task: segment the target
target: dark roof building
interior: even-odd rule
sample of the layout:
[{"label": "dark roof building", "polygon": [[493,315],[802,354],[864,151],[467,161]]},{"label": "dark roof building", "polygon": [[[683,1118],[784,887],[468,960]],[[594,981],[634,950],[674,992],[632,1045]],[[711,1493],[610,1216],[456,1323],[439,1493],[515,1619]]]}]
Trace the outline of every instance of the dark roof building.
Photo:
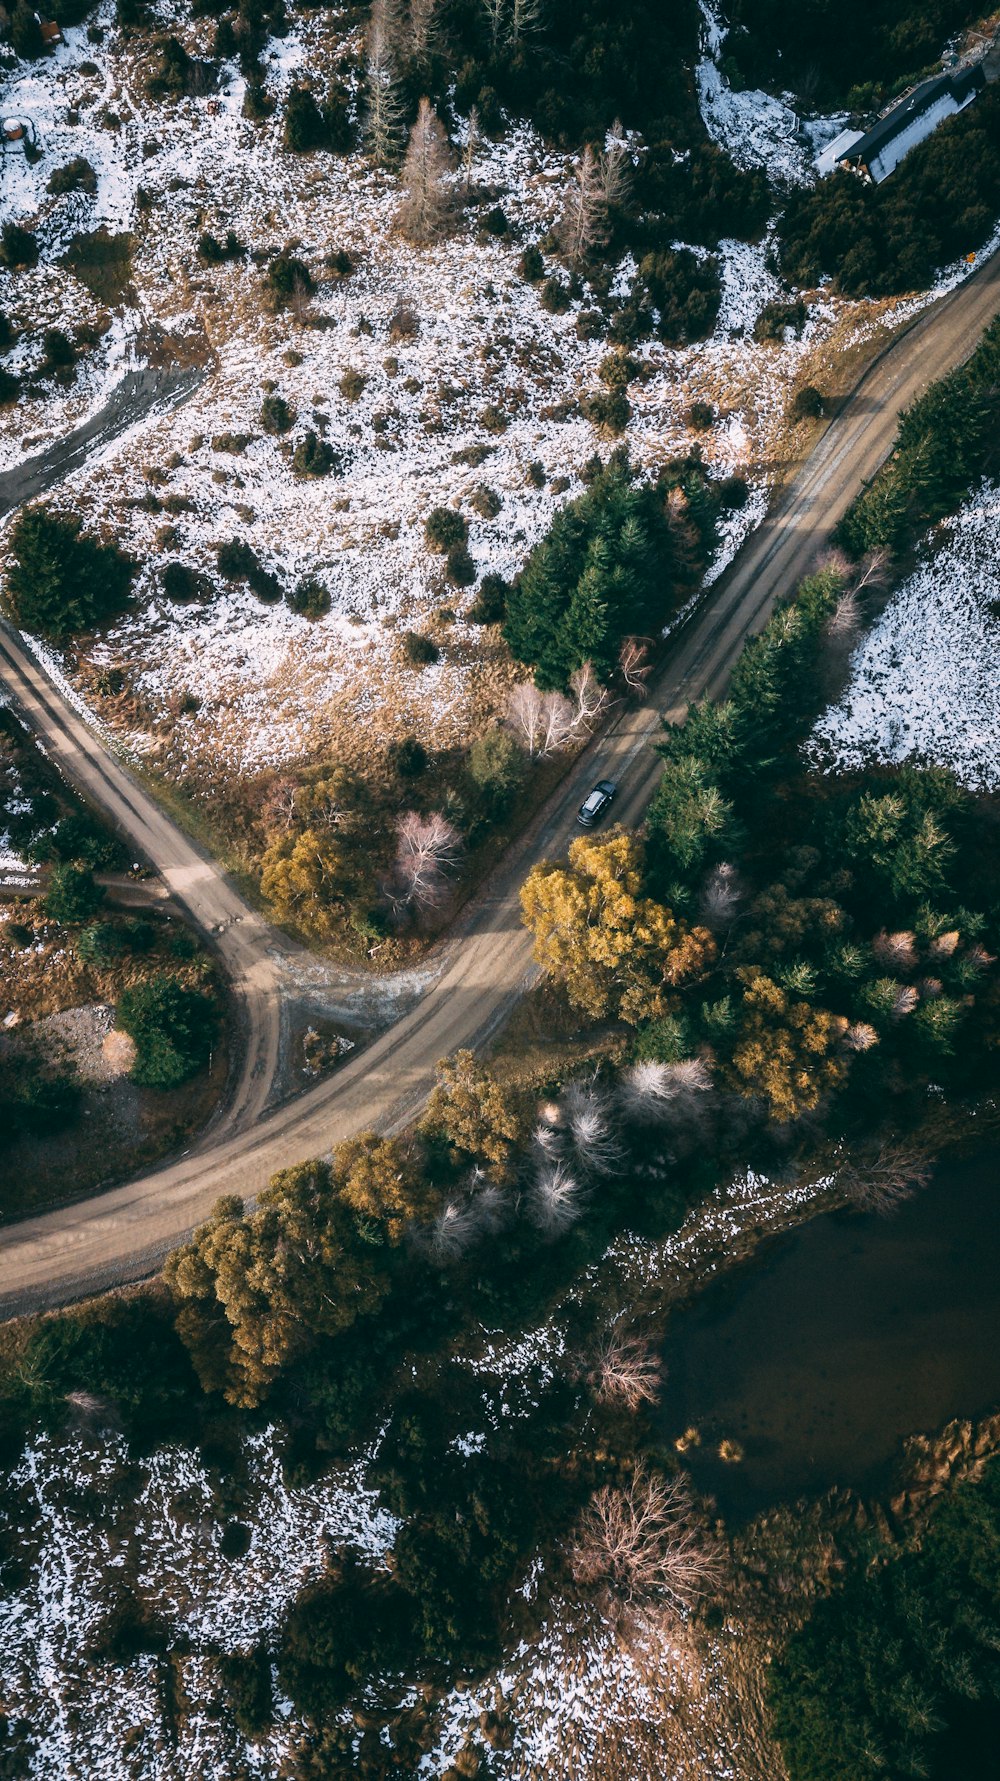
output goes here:
[{"label": "dark roof building", "polygon": [[851,167],[878,185],[887,178],[910,150],[931,135],[946,118],[962,110],[975,99],[987,82],[981,63],[937,76],[919,85],[866,131],[844,147],[838,159],[838,165]]}]

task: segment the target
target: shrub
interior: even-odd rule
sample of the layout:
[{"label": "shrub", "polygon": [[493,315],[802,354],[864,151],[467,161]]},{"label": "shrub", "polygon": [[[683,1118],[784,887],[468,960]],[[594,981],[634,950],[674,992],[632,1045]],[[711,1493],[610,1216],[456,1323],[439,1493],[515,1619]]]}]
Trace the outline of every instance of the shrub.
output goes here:
[{"label": "shrub", "polygon": [[165,565],[161,572],[161,585],[167,598],[178,604],[187,604],[197,601],[204,591],[202,578],[190,566],[175,559]]},{"label": "shrub", "polygon": [[311,90],[304,86],[296,86],[290,92],[286,104],[283,129],[283,146],[290,152],[304,153],[328,146],[329,136],[326,120]]},{"label": "shrub", "polygon": [[213,999],[204,992],[186,987],[180,979],[160,972],[138,986],[124,991],[117,1007],[117,1024],[133,1038],[138,1052],[131,1072],[132,1080],[143,1086],[168,1089],[178,1086],[207,1064],[215,1035],[216,1015]]},{"label": "shrub", "polygon": [[11,271],[29,269],[37,264],[39,256],[38,240],[33,233],[12,222],[6,222],[0,230],[0,265]]},{"label": "shrub", "polygon": [[97,175],[92,165],[85,157],[76,156],[61,167],[53,170],[47,184],[47,190],[50,195],[60,195],[75,191],[80,191],[93,196],[97,190]]},{"label": "shrub", "polygon": [[604,318],[598,309],[585,309],[578,312],[576,319],[576,329],[578,337],[585,341],[599,340],[604,332],[605,324]]},{"label": "shrub", "polygon": [[276,311],[281,310],[298,295],[311,296],[315,288],[311,272],[302,260],[288,253],[281,253],[271,262],[264,276],[264,289],[265,299],[269,306]]},{"label": "shrub", "polygon": [[716,411],[714,405],[708,401],[699,399],[692,402],[686,412],[686,420],[689,427],[696,432],[706,431],[713,425],[716,417]]},{"label": "shrub", "polygon": [[765,305],[755,323],[753,333],[754,339],[759,342],[782,341],[787,330],[791,329],[797,337],[801,334],[807,320],[807,311],[803,299],[785,303],[772,302]]},{"label": "shrub", "polygon": [[500,238],[508,233],[509,225],[506,214],[501,206],[495,206],[489,210],[483,220],[486,231],[492,235]]},{"label": "shrub", "polygon": [[43,337],[44,356],[40,369],[41,375],[52,374],[63,378],[75,368],[76,356],[76,348],[74,342],[60,328],[50,328],[45,331]]},{"label": "shrub", "polygon": [[223,242],[209,232],[202,233],[199,237],[197,245],[198,257],[206,264],[218,264],[242,258],[246,253],[245,245],[230,228]]},{"label": "shrub", "polygon": [[390,318],[388,330],[389,341],[411,340],[417,338],[420,332],[420,321],[415,311],[407,304],[399,303]]},{"label": "shrub", "polygon": [[270,1658],[265,1647],[261,1645],[249,1652],[224,1653],[219,1660],[221,1679],[237,1726],[244,1736],[252,1739],[262,1736],[270,1727],[272,1715],[272,1695]]},{"label": "shrub", "polygon": [[415,737],[409,736],[390,745],[388,752],[388,760],[391,768],[399,778],[408,781],[418,778],[425,772],[428,764],[428,757],[426,749]]},{"label": "shrub", "polygon": [[632,412],[631,405],[623,389],[609,389],[590,392],[581,399],[580,407],[584,417],[609,437],[620,436],[627,428]]},{"label": "shrub", "polygon": [[308,428],[296,445],[292,455],[292,467],[295,474],[302,477],[317,478],[330,474],[339,464],[338,456],[330,445],[321,439],[314,430]]},{"label": "shrub", "polygon": [[216,557],[218,570],[224,579],[234,581],[248,578],[259,565],[257,557],[250,546],[243,540],[233,538],[216,546]]},{"label": "shrub", "polygon": [[632,297],[633,302],[658,312],[657,333],[664,342],[679,345],[704,338],[714,326],[721,300],[721,284],[717,260],[712,257],[700,258],[687,248],[664,250],[648,254],[640,261]]},{"label": "shrub", "polygon": [[23,509],[11,527],[10,540],[13,558],[7,577],[7,593],[17,624],[56,642],[92,628],[122,609],[127,599],[137,565],[113,545],[104,544],[82,531],[79,519],[57,513],[42,504]]},{"label": "shrub", "polygon": [[503,409],[492,403],[485,406],[479,416],[480,424],[489,432],[493,434],[500,434],[506,431],[509,424],[509,418]]},{"label": "shrub", "polygon": [[21,392],[21,380],[5,368],[0,367],[0,407],[8,407],[17,402]]},{"label": "shrub", "polygon": [[290,430],[296,418],[295,412],[280,394],[270,393],[264,397],[260,412],[260,424],[267,435],[280,435]]},{"label": "shrub", "polygon": [[540,283],[545,276],[545,269],[543,257],[537,246],[533,245],[524,249],[517,266],[521,276],[529,283]]},{"label": "shrub", "polygon": [[468,536],[468,523],[458,509],[438,505],[426,518],[424,528],[425,541],[432,550],[445,554],[456,544],[466,544]]},{"label": "shrub", "polygon": [[233,455],[242,455],[251,440],[251,436],[243,433],[229,432],[224,432],[212,436],[210,443],[212,452]]},{"label": "shrub", "polygon": [[98,966],[111,965],[127,951],[125,939],[118,927],[111,921],[96,922],[83,929],[77,940],[77,952],[86,963]]},{"label": "shrub", "polygon": [[402,652],[406,662],[415,667],[430,665],[438,661],[440,652],[433,640],[425,635],[408,629],[402,634],[401,641]]},{"label": "shrub", "polygon": [[9,33],[12,46],[18,56],[26,60],[36,59],[45,53],[45,46],[37,16],[27,0],[18,0],[9,21]]},{"label": "shrub", "polygon": [[77,862],[66,862],[53,868],[44,900],[45,913],[51,919],[67,926],[81,925],[90,921],[100,907],[104,897],[103,889],[96,884],[91,867]]},{"label": "shrub", "polygon": [[326,270],[336,279],[343,280],[350,276],[354,270],[354,259],[344,248],[332,251],[325,256],[323,263]]},{"label": "shrub", "polygon": [[566,284],[554,275],[547,278],[541,288],[540,301],[543,308],[550,313],[565,313],[570,307],[570,293]]},{"label": "shrub", "polygon": [[476,579],[475,565],[467,547],[464,543],[455,543],[448,551],[446,561],[446,572],[448,580],[458,586],[470,586]]},{"label": "shrub", "polygon": [[510,591],[509,584],[504,578],[494,572],[483,577],[476,599],[466,615],[470,622],[484,624],[493,624],[502,623],[506,613],[507,599]]},{"label": "shrub", "polygon": [[479,795],[486,815],[495,820],[507,809],[523,783],[526,770],[526,760],[523,750],[509,731],[494,726],[474,741],[469,751],[467,766],[468,775]]},{"label": "shrub", "polygon": [[329,590],[315,578],[305,578],[293,589],[289,589],[285,595],[286,603],[293,612],[310,620],[315,621],[326,615],[331,609],[331,596]]},{"label": "shrub", "polygon": [[470,499],[470,504],[477,513],[486,520],[490,520],[496,517],[502,509],[502,499],[496,491],[484,484],[480,484]]},{"label": "shrub", "polygon": [[340,380],[339,387],[341,395],[348,401],[353,403],[359,399],[367,385],[367,377],[361,372],[355,369],[348,369],[343,374]]},{"label": "shrub", "polygon": [[789,415],[793,424],[820,417],[824,411],[824,398],[815,386],[807,384],[801,387],[796,393],[790,406]]}]

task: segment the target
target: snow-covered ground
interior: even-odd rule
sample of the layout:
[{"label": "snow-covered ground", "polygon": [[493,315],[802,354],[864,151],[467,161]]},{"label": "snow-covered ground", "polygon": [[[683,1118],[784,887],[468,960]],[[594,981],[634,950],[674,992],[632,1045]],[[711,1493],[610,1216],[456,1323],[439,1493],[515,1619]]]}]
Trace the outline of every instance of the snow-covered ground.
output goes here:
[{"label": "snow-covered ground", "polygon": [[846,693],[819,719],[810,742],[811,759],[827,769],[852,769],[876,762],[936,764],[948,767],[969,789],[995,791],[1000,782],[1000,487],[986,483],[964,505],[956,517],[934,536],[924,557],[856,649]]},{"label": "snow-covered ground", "polygon": [[[289,1706],[279,1700],[273,1732],[255,1744],[239,1736],[228,1711],[216,1655],[272,1643],[290,1602],[341,1546],[378,1566],[391,1546],[396,1525],[362,1484],[363,1460],[334,1469],[315,1484],[291,1488],[281,1478],[279,1438],[270,1430],[245,1443],[246,1483],[220,1491],[198,1456],[176,1445],[139,1458],[114,1434],[34,1438],[4,1482],[0,1527],[4,1549],[18,1551],[19,1571],[0,1605],[0,1696],[10,1720],[28,1724],[35,1744],[23,1781],[277,1781],[295,1726]],[[729,1631],[698,1645],[676,1620],[653,1624],[628,1644],[577,1602],[552,1605],[538,1639],[519,1645],[484,1683],[447,1695],[436,1717],[436,1740],[420,1774],[440,1776],[487,1708],[509,1716],[512,1742],[490,1756],[490,1772],[503,1781],[583,1780],[609,1774],[612,1755],[642,1738],[643,1774],[664,1781],[758,1781],[757,1769],[742,1766],[739,1722],[722,1658]],[[661,1244],[626,1234],[602,1263],[638,1293],[657,1280],[668,1294],[716,1268],[733,1244],[798,1220],[829,1183],[781,1184],[748,1174],[720,1188]],[[486,1422],[528,1414],[540,1386],[565,1363],[566,1338],[557,1321],[513,1339],[485,1338],[473,1369],[483,1381]],[[138,1603],[164,1634],[167,1658],[144,1655],[122,1663],[94,1653],[121,1603]],[[234,1519],[250,1532],[246,1554],[227,1558],[220,1545],[223,1528]],[[487,1425],[462,1437],[462,1450],[477,1451]],[[173,1710],[164,1698],[163,1665],[167,1664],[175,1686]],[[541,1565],[534,1564],[525,1588],[537,1589]]]},{"label": "snow-covered ground", "polygon": [[[52,58],[12,77],[4,109],[34,119],[42,156],[33,167],[14,152],[0,213],[36,227],[44,253],[36,273],[0,274],[0,303],[21,326],[41,303],[40,323],[65,322],[74,302],[106,333],[82,360],[77,385],[26,404],[24,428],[6,428],[6,462],[19,461],[103,403],[116,370],[147,351],[204,361],[207,377],[194,399],[107,445],[60,490],[60,498],[116,532],[142,562],[135,609],[101,640],[90,664],[123,670],[128,694],[106,713],[124,741],[195,790],[199,784],[418,729],[427,740],[462,741],[503,704],[512,668],[493,636],[463,619],[476,591],[451,587],[423,539],[423,519],[436,504],[463,504],[477,573],[514,574],[602,442],[578,409],[579,396],[594,388],[606,342],[580,339],[576,324],[587,295],[561,315],[547,312],[516,270],[523,244],[541,239],[559,214],[573,168],[518,122],[475,153],[471,178],[503,206],[512,228],[506,240],[483,235],[470,211],[440,247],[416,252],[395,234],[399,181],[372,170],[360,156],[290,156],[280,148],[281,100],[301,72],[319,73],[359,44],[326,15],[309,14],[267,49],[268,88],[279,110],[265,127],[242,118],[243,80],[227,65],[218,97],[161,105],[145,99],[134,46],[121,41],[104,0],[100,46],[76,29]],[[635,459],[649,470],[698,443],[713,474],[746,474],[753,498],[728,527],[716,573],[761,514],[783,445],[785,406],[803,360],[852,315],[868,327],[870,311],[819,298],[801,340],[758,346],[751,331],[763,305],[781,295],[764,243],[722,242],[723,303],[713,339],[682,351],[645,343],[627,439]],[[271,316],[262,303],[261,272],[250,261],[205,268],[194,251],[203,229],[222,237],[231,227],[251,251],[292,246],[320,284],[308,316]],[[99,226],[132,235],[132,291],[125,308],[102,309],[55,260],[74,232]],[[330,588],[331,613],[315,623],[218,580],[213,546],[238,535],[288,587],[309,574]],[[287,442],[263,434],[259,410],[268,383],[296,410],[290,442],[311,426],[340,454],[343,473],[312,482],[292,475]],[[161,570],[174,557],[210,577],[211,598],[182,607],[163,597]],[[97,195],[46,196],[50,173],[81,154],[97,173]],[[418,672],[400,662],[400,631],[429,630],[440,650],[439,662]],[[696,437],[685,417],[692,399],[714,401],[719,423]],[[343,248],[357,261],[354,274],[339,283],[323,266],[327,254]],[[392,339],[390,320],[401,305],[413,311],[418,332]],[[502,501],[495,519],[480,517],[470,504],[484,486]],[[104,708],[85,665],[67,667],[91,705]],[[222,434],[250,436],[237,452],[212,447]],[[364,381],[354,398],[340,389],[347,372]],[[174,22],[194,50],[206,33]],[[541,464],[544,486],[527,472]]]}]

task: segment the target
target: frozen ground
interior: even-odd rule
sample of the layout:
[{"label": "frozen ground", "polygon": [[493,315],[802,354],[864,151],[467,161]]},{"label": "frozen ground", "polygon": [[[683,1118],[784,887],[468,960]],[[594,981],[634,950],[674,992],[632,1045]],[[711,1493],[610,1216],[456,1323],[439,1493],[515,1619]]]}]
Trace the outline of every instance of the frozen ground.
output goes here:
[{"label": "frozen ground", "polygon": [[885,611],[854,653],[849,684],[843,698],[820,717],[809,745],[812,760],[828,769],[852,769],[876,762],[936,764],[950,768],[961,783],[976,791],[996,791],[1000,783],[1000,487],[987,483],[933,539],[916,570],[891,599]]},{"label": "frozen ground", "polygon": [[[462,741],[503,704],[512,669],[494,635],[462,619],[476,592],[450,586],[423,540],[423,520],[435,504],[463,504],[477,573],[514,573],[560,503],[580,489],[579,469],[602,441],[577,410],[580,395],[593,388],[605,344],[578,338],[576,302],[565,315],[549,315],[515,269],[523,244],[541,238],[559,213],[572,168],[520,123],[477,150],[471,178],[503,206],[513,228],[507,241],[482,235],[471,210],[441,247],[417,253],[394,233],[399,182],[369,169],[360,156],[292,156],[280,149],[280,102],[297,75],[357,54],[357,40],[327,15],[310,14],[268,50],[268,89],[279,102],[276,120],[261,128],[241,117],[243,86],[235,65],[226,66],[218,98],[157,105],[143,97],[144,73],[103,6],[98,15],[108,35],[99,47],[70,30],[66,47],[11,82],[6,112],[33,118],[42,154],[33,167],[15,153],[0,212],[37,227],[44,260],[36,274],[0,275],[0,303],[22,324],[36,305],[46,325],[78,314],[107,329],[68,393],[51,384],[6,440],[9,463],[61,432],[103,401],[113,371],[143,351],[203,360],[210,374],[193,402],[126,435],[68,481],[60,498],[115,530],[142,563],[135,609],[66,675],[130,746],[196,791],[216,781],[417,729],[430,741]],[[697,439],[714,474],[746,474],[753,498],[729,528],[716,572],[761,515],[783,446],[785,404],[803,359],[864,307],[814,301],[803,340],[763,346],[749,338],[761,307],[781,294],[763,244],[722,243],[723,303],[713,339],[685,350],[644,345],[627,442],[648,469],[696,443],[684,417],[693,398],[713,400],[719,423]],[[261,273],[248,261],[207,269],[194,252],[200,231],[231,229],[254,251],[292,245],[320,283],[308,315],[272,317],[261,303]],[[74,232],[98,227],[132,234],[132,285],[124,307],[101,308],[56,261]],[[244,537],[286,587],[316,575],[333,595],[330,615],[314,623],[218,579],[214,545]],[[312,482],[292,475],[288,447],[308,425],[339,453],[342,473]],[[162,595],[161,570],[173,558],[207,575],[205,602],[177,606]],[[85,155],[97,173],[97,196],[46,196],[49,175],[74,155]],[[273,383],[297,414],[289,442],[263,434],[259,418],[265,383]],[[402,630],[430,631],[441,660],[418,672],[399,663]],[[94,683],[93,667],[121,669],[127,690],[113,705]],[[355,273],[340,283],[323,266],[337,248],[355,257]],[[494,519],[481,518],[470,504],[484,486],[503,503]],[[401,305],[414,314],[416,332],[392,339],[392,318]],[[354,399],[340,388],[349,372],[363,380]],[[174,23],[193,48],[206,36]],[[542,465],[544,487],[528,479],[530,465]]]},{"label": "frozen ground", "polygon": [[[266,1739],[250,1744],[238,1734],[227,1710],[216,1655],[271,1643],[287,1606],[341,1545],[378,1566],[393,1542],[394,1524],[362,1486],[360,1460],[299,1489],[282,1482],[278,1440],[272,1430],[247,1440],[243,1482],[222,1484],[190,1450],[173,1446],[138,1459],[118,1436],[89,1432],[61,1440],[37,1436],[4,1481],[0,1527],[5,1549],[18,1551],[19,1570],[0,1605],[0,1695],[11,1721],[27,1723],[34,1741],[22,1781],[276,1781],[295,1727],[287,1705],[279,1702],[276,1727]],[[501,1781],[576,1781],[608,1775],[624,1752],[641,1748],[642,1774],[656,1781],[758,1781],[757,1769],[743,1764],[739,1718],[724,1657],[729,1631],[699,1645],[677,1621],[652,1622],[627,1644],[577,1603],[554,1603],[538,1640],[518,1646],[485,1683],[447,1696],[439,1711],[436,1744],[420,1770],[426,1778],[442,1774],[486,1707],[509,1713],[514,1740],[491,1754],[489,1771]],[[778,1186],[750,1174],[719,1190],[661,1245],[626,1235],[605,1261],[638,1293],[654,1279],[675,1292],[696,1272],[712,1272],[733,1242],[798,1220],[827,1183]],[[536,1387],[560,1364],[566,1345],[559,1327],[547,1326],[513,1341],[485,1341],[475,1368],[503,1417],[527,1414]],[[165,1636],[166,1657],[141,1656],[122,1664],[98,1653],[124,1603],[138,1604]],[[220,1547],[223,1528],[235,1520],[250,1532],[244,1556],[227,1558]],[[473,1428],[461,1443],[468,1452],[481,1446],[486,1430]],[[79,1414],[92,1424],[95,1408],[82,1401]],[[536,1563],[525,1589],[539,1585]]]}]

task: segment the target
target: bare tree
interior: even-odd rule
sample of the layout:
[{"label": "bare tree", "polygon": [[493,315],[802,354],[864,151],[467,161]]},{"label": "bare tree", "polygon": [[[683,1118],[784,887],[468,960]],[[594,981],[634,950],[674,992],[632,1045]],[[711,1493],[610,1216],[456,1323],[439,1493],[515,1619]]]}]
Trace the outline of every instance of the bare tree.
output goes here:
[{"label": "bare tree", "polygon": [[590,1175],[609,1175],[622,1159],[622,1146],[609,1121],[609,1098],[593,1084],[572,1083],[565,1092],[562,1103],[566,1122],[579,1166],[584,1173]]},{"label": "bare tree", "polygon": [[689,1487],[680,1474],[668,1479],[637,1464],[624,1486],[606,1486],[596,1492],[581,1519],[570,1565],[577,1582],[599,1589],[607,1605],[641,1606],[659,1600],[683,1611],[718,1587],[722,1578],[721,1554],[717,1544],[697,1520]]},{"label": "bare tree", "polygon": [[531,682],[520,683],[512,689],[508,705],[507,722],[524,743],[530,758],[547,758],[571,745],[575,738],[593,727],[606,709],[609,697],[607,690],[601,687],[591,665],[585,662],[571,677],[570,684],[575,701],[556,691],[542,692]]},{"label": "bare tree", "polygon": [[469,1203],[453,1200],[444,1205],[431,1225],[430,1244],[431,1253],[436,1262],[443,1263],[454,1261],[467,1252],[476,1235],[476,1224],[473,1209]]},{"label": "bare tree", "polygon": [[929,949],[933,957],[940,958],[947,958],[952,956],[959,946],[960,940],[960,934],[958,930],[949,930],[938,935],[933,941]]},{"label": "bare tree", "polygon": [[651,672],[648,640],[636,637],[626,637],[622,643],[619,655],[619,672],[626,687],[633,697],[641,701],[648,696],[648,678]]},{"label": "bare tree", "polygon": [[495,56],[497,52],[504,33],[504,23],[507,10],[507,0],[481,0],[489,33],[491,53]]},{"label": "bare tree", "polygon": [[737,869],[729,862],[720,862],[709,873],[703,889],[699,907],[700,920],[714,933],[722,933],[730,928],[742,898],[742,889]]},{"label": "bare tree", "polygon": [[634,1064],[624,1071],[619,1080],[619,1098],[626,1117],[643,1122],[669,1121],[678,1117],[690,1117],[699,1098],[707,1093],[712,1085],[709,1069],[700,1058],[691,1058],[670,1065],[651,1061]]},{"label": "bare tree", "polygon": [[607,689],[602,687],[591,662],[585,662],[570,675],[569,687],[576,704],[575,721],[576,728],[592,728],[600,720],[610,701],[610,695]]},{"label": "bare tree", "polygon": [[597,1400],[603,1403],[619,1403],[633,1413],[643,1404],[656,1402],[664,1379],[662,1364],[652,1344],[641,1336],[619,1331],[608,1336],[599,1346],[588,1370],[588,1376]]},{"label": "bare tree", "polygon": [[466,198],[470,192],[473,165],[482,140],[479,113],[477,107],[473,105],[470,109],[466,127],[465,139],[462,148],[461,165]]},{"label": "bare tree", "polygon": [[420,100],[418,116],[411,133],[403,170],[404,195],[398,218],[399,228],[412,243],[425,246],[439,240],[445,231],[455,199],[451,181],[452,159],[445,131],[428,99]]},{"label": "bare tree", "polygon": [[545,1235],[554,1237],[563,1233],[581,1216],[583,1196],[579,1185],[564,1163],[556,1162],[541,1169],[530,1186],[527,1196],[527,1211],[531,1220]]},{"label": "bare tree", "polygon": [[293,826],[296,816],[299,788],[294,778],[284,775],[274,781],[268,790],[261,813],[264,824],[267,830],[278,829],[286,831]]},{"label": "bare tree", "polygon": [[856,1052],[863,1052],[870,1049],[879,1042],[876,1029],[868,1023],[862,1022],[856,1022],[848,1027],[843,1036],[843,1043],[847,1049]]},{"label": "bare tree", "polygon": [[885,548],[872,551],[863,559],[861,571],[854,585],[854,592],[859,592],[867,587],[875,589],[884,587],[890,578],[892,565],[890,553]]},{"label": "bare tree", "polygon": [[598,155],[588,143],[575,165],[573,182],[559,227],[562,249],[571,264],[578,265],[610,239],[612,211],[626,196],[630,165],[627,148],[621,137],[621,124],[616,122],[612,132],[613,144],[603,153]]},{"label": "bare tree", "polygon": [[837,1171],[836,1181],[839,1188],[857,1208],[885,1216],[928,1184],[932,1171],[932,1158],[915,1147],[900,1143],[883,1145],[873,1158],[848,1158]]},{"label": "bare tree", "polygon": [[397,851],[395,865],[395,883],[398,888],[398,900],[404,904],[415,903],[423,907],[437,907],[447,893],[447,879],[459,866],[462,852],[461,840],[454,826],[440,813],[433,813],[426,818],[411,810],[397,818]]},{"label": "bare tree", "polygon": [[403,24],[396,0],[374,0],[366,43],[365,92],[362,128],[368,152],[377,163],[387,166],[395,163],[401,151],[405,135],[403,102],[396,60]]},{"label": "bare tree", "polygon": [[919,1002],[919,994],[916,988],[910,985],[899,985],[895,994],[891,1011],[892,1017],[897,1020],[905,1018],[915,1010]]},{"label": "bare tree", "polygon": [[916,968],[918,957],[914,932],[904,930],[890,933],[883,929],[872,939],[872,950],[879,963],[895,971],[907,972]]},{"label": "bare tree", "polygon": [[419,64],[427,62],[434,48],[438,27],[439,0],[410,0],[409,23],[410,52],[413,60]]},{"label": "bare tree", "polygon": [[509,45],[516,50],[526,36],[539,27],[542,15],[542,7],[541,0],[511,0],[509,20],[506,35]]}]

